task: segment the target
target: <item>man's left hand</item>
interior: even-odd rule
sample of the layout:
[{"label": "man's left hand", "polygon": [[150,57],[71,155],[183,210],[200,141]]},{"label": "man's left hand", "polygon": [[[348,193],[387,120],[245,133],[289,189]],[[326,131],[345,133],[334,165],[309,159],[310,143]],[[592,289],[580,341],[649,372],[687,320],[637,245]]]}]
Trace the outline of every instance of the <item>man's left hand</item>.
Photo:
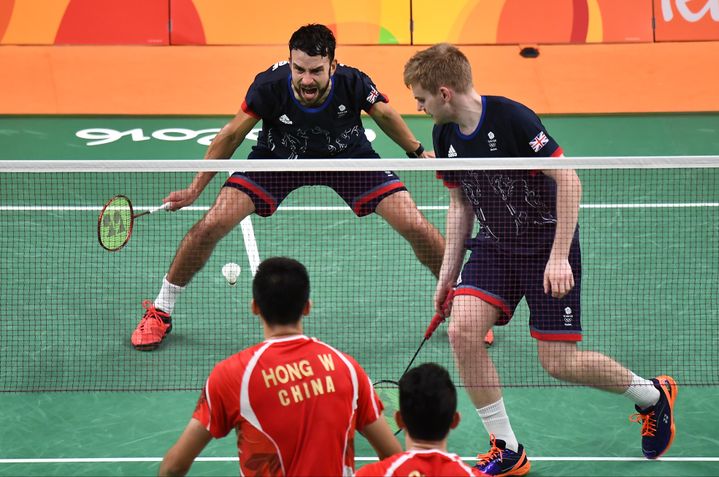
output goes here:
[{"label": "man's left hand", "polygon": [[559,259],[550,257],[545,269],[544,276],[544,290],[545,294],[551,294],[555,298],[562,298],[568,294],[574,286],[574,278],[571,266],[567,259]]}]

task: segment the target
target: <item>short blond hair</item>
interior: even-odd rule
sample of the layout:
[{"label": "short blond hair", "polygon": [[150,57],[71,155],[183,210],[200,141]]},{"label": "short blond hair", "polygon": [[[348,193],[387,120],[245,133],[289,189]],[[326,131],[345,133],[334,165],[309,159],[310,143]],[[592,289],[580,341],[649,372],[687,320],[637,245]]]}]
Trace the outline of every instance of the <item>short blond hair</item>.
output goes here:
[{"label": "short blond hair", "polygon": [[406,86],[418,85],[432,94],[436,94],[441,86],[447,86],[460,93],[467,93],[472,87],[472,73],[470,64],[466,56],[456,47],[447,43],[441,43],[416,53],[405,64],[403,77]]}]

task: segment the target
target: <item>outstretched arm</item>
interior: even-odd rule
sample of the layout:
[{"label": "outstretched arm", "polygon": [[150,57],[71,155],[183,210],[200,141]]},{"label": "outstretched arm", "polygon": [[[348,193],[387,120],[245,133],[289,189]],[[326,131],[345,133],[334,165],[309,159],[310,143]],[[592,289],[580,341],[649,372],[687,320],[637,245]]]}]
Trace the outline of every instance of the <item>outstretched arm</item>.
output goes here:
[{"label": "outstretched arm", "polygon": [[556,298],[563,298],[574,286],[574,278],[568,258],[571,245],[577,225],[579,207],[582,191],[581,183],[575,171],[570,169],[553,169],[541,171],[546,175],[552,178],[556,183],[556,205],[557,223],[554,241],[544,273],[544,291]]},{"label": "outstretched arm", "polygon": [[[398,112],[388,104],[383,102],[378,102],[370,109],[369,114],[383,131],[397,144],[407,153],[414,153],[421,145],[420,141],[416,139],[414,135]],[[419,157],[435,157],[432,153],[428,151],[424,151]]]},{"label": "outstretched arm", "polygon": [[163,476],[183,476],[188,472],[193,462],[212,438],[212,436],[198,420],[193,418],[185,429],[183,433],[178,440],[168,451],[164,457],[159,470],[158,475]]},{"label": "outstretched arm", "polygon": [[455,284],[461,270],[465,253],[465,241],[471,234],[474,223],[474,212],[472,206],[467,200],[462,189],[458,187],[450,189],[450,203],[447,215],[446,228],[446,239],[444,257],[438,280],[435,296],[435,310],[439,313],[443,313],[442,306],[448,293]]},{"label": "outstretched arm", "polygon": [[[258,121],[258,119],[240,110],[234,118],[223,127],[212,141],[205,155],[205,159],[229,159]],[[177,210],[194,202],[214,176],[216,172],[199,172],[187,188],[179,191],[172,192],[162,201],[171,203],[170,210]]]}]

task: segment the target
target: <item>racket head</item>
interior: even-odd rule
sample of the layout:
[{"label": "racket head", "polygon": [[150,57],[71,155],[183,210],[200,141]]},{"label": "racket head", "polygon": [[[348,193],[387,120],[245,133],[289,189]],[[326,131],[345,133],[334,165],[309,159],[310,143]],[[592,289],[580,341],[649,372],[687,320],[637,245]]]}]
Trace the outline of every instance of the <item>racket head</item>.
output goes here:
[{"label": "racket head", "polygon": [[397,381],[387,380],[381,380],[374,383],[373,384],[375,391],[384,405],[383,415],[390,427],[394,435],[398,435],[402,429],[398,427],[395,418],[395,414],[399,409],[399,384]]},{"label": "racket head", "polygon": [[97,231],[98,233],[98,241],[103,248],[109,251],[118,251],[126,245],[131,236],[134,222],[133,208],[130,199],[123,195],[116,195],[106,202],[99,215]]}]

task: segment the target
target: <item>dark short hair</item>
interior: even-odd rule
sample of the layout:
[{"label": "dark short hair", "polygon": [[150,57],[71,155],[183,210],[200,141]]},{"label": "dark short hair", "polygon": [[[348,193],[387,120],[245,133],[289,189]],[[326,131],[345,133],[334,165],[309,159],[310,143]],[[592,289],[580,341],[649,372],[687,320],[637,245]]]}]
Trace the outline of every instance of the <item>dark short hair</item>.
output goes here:
[{"label": "dark short hair", "polygon": [[410,370],[399,380],[399,402],[400,412],[408,433],[412,438],[429,441],[436,441],[444,439],[448,434],[456,411],[457,403],[457,396],[456,389],[447,370],[438,364],[432,363],[425,363]]},{"label": "dark short hair", "polygon": [[324,25],[318,24],[309,24],[301,27],[293,33],[289,41],[289,51],[298,50],[303,52],[310,56],[324,56],[329,58],[330,62],[334,60],[336,41],[334,35],[330,29]]},{"label": "dark short hair", "polygon": [[306,268],[296,260],[284,257],[273,257],[265,260],[260,264],[252,284],[253,297],[265,321],[271,325],[285,325],[299,322],[304,308],[309,299],[310,289],[309,277]]}]

